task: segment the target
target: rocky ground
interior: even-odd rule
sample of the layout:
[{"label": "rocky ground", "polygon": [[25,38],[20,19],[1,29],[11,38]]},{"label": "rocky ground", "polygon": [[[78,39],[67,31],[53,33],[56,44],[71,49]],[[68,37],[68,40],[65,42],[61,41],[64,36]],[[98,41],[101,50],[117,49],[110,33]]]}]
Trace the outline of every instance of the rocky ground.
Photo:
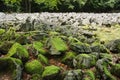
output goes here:
[{"label": "rocky ground", "polygon": [[[5,22],[1,21],[0,36],[0,80],[120,80],[120,35],[119,37],[120,31],[120,26],[118,23],[106,25],[88,25],[90,24],[74,26],[71,24],[63,24],[56,26],[58,22],[55,22],[56,25],[50,24],[46,21],[46,22],[39,23],[39,21],[35,24],[33,26],[34,19],[31,23],[31,19],[27,16],[24,23],[20,23],[17,21],[8,20],[9,22]],[[70,13],[73,14],[78,14],[76,13]]]}]

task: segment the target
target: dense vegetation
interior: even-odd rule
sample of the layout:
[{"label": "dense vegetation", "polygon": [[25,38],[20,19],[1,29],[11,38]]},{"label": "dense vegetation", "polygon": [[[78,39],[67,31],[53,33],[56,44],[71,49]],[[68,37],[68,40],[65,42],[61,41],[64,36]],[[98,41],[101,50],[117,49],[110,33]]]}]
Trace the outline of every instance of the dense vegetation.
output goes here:
[{"label": "dense vegetation", "polygon": [[48,11],[52,12],[50,11],[54,12],[52,11],[57,12],[73,12],[71,11],[80,12],[82,11],[87,12],[110,12],[120,10],[120,0],[0,0],[0,11],[7,12],[37,12]]}]

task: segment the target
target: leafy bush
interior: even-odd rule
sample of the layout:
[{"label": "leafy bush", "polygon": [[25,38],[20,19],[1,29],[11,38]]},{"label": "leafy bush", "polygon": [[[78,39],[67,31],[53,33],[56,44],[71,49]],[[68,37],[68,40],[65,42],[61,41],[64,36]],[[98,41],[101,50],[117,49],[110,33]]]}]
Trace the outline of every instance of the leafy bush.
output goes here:
[{"label": "leafy bush", "polygon": [[13,11],[17,12],[21,10],[19,9],[23,6],[21,6],[21,1],[23,0],[2,0],[7,7],[8,9],[7,10]]},{"label": "leafy bush", "polygon": [[[54,12],[58,11],[61,12],[61,11],[63,12],[74,11],[78,12],[83,11],[107,11],[112,10],[116,9],[114,10],[119,10],[120,6],[120,0],[2,0],[2,2],[0,3],[2,6],[1,9],[3,9],[2,7],[4,7],[4,4],[7,8],[7,10],[5,8],[5,12],[6,10],[7,12],[10,11],[17,12],[21,11],[26,12],[32,12],[30,11],[34,12],[47,11],[56,11]],[[4,11],[4,10],[1,10],[3,11]]]}]

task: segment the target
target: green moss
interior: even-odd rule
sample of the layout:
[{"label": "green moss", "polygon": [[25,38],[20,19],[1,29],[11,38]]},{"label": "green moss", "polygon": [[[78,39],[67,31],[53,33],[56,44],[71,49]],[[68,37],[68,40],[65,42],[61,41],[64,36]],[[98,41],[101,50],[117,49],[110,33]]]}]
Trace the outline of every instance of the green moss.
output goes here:
[{"label": "green moss", "polygon": [[90,70],[89,69],[86,73],[87,77],[89,77],[89,80],[95,80],[95,76],[93,72]]},{"label": "green moss", "polygon": [[116,64],[112,66],[111,73],[116,76],[120,77],[120,64]]},{"label": "green moss", "polygon": [[39,54],[37,59],[38,59],[41,63],[48,64],[48,60],[44,55],[40,54]]},{"label": "green moss", "polygon": [[30,80],[42,80],[41,77],[41,75],[39,74],[34,74],[32,75]]},{"label": "green moss", "polygon": [[6,32],[5,31],[4,29],[0,29],[0,35]]},{"label": "green moss", "polygon": [[83,74],[82,70],[78,69],[74,70],[70,70],[66,71],[63,73],[64,79],[61,80],[83,80],[82,77],[83,79]]},{"label": "green moss", "polygon": [[71,67],[73,67],[73,59],[74,59],[76,55],[77,54],[71,51],[70,52],[66,52],[66,53],[62,59],[62,62],[67,65]]},{"label": "green moss", "polygon": [[109,71],[106,67],[107,66],[103,66],[104,72],[104,73],[106,76],[108,80],[117,80],[115,78]]},{"label": "green moss", "polygon": [[112,55],[107,53],[101,53],[100,56],[100,58],[105,58],[111,60],[112,60]]},{"label": "green moss", "polygon": [[96,57],[94,55],[88,54],[79,54],[78,57],[77,55],[73,61],[74,66],[77,68],[83,68],[81,69],[89,68],[95,65],[96,61]]},{"label": "green moss", "polygon": [[56,66],[52,65],[53,66],[49,66],[45,67],[45,69],[42,75],[42,77],[45,77],[57,74],[60,72],[60,68]]},{"label": "green moss", "polygon": [[92,52],[98,52],[107,53],[108,51],[106,47],[102,44],[101,44],[98,42],[94,42],[91,46]]},{"label": "green moss", "polygon": [[74,58],[75,58],[76,54],[77,53],[71,52],[66,52],[66,53],[62,60],[64,63],[66,60],[70,60]]},{"label": "green moss", "polygon": [[120,35],[120,26],[118,27],[112,26],[111,28],[105,27],[101,27],[96,29],[98,30],[94,32],[97,34],[97,38],[101,40],[99,41],[103,41],[107,43],[108,42],[112,40],[119,39],[120,38],[119,33]]},{"label": "green moss", "polygon": [[[21,79],[22,70],[21,65],[22,67],[22,61],[19,59],[14,58],[10,57],[2,57],[4,58],[0,58],[0,76],[4,76],[2,75],[7,74],[5,75],[11,77],[11,80]],[[8,74],[10,75],[7,75]]]},{"label": "green moss", "polygon": [[37,60],[32,60],[34,61],[27,62],[25,65],[25,70],[27,73],[34,74],[41,74],[43,71],[43,67],[41,63]]},{"label": "green moss", "polygon": [[42,54],[46,54],[46,50],[44,49],[44,45],[40,42],[36,41],[34,42],[33,43],[33,47]]},{"label": "green moss", "polygon": [[18,43],[14,43],[10,49],[7,55],[9,57],[13,56],[18,58],[21,59],[28,59],[29,58],[29,54],[27,50],[20,44]]},{"label": "green moss", "polygon": [[66,51],[68,48],[64,41],[60,38],[58,37],[54,37],[56,38],[52,38],[51,41],[52,46],[58,51]]},{"label": "green moss", "polygon": [[70,47],[74,52],[79,53],[91,53],[90,45],[86,43],[83,43],[79,41],[80,42],[70,43]]}]

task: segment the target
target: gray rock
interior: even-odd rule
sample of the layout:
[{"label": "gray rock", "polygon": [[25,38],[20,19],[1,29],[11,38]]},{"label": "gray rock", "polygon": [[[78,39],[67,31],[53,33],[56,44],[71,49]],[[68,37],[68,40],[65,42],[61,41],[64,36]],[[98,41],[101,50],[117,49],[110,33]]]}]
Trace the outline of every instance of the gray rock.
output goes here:
[{"label": "gray rock", "polygon": [[118,40],[114,40],[108,43],[107,46],[107,47],[111,52],[116,53],[120,53],[120,39],[116,39]]}]

